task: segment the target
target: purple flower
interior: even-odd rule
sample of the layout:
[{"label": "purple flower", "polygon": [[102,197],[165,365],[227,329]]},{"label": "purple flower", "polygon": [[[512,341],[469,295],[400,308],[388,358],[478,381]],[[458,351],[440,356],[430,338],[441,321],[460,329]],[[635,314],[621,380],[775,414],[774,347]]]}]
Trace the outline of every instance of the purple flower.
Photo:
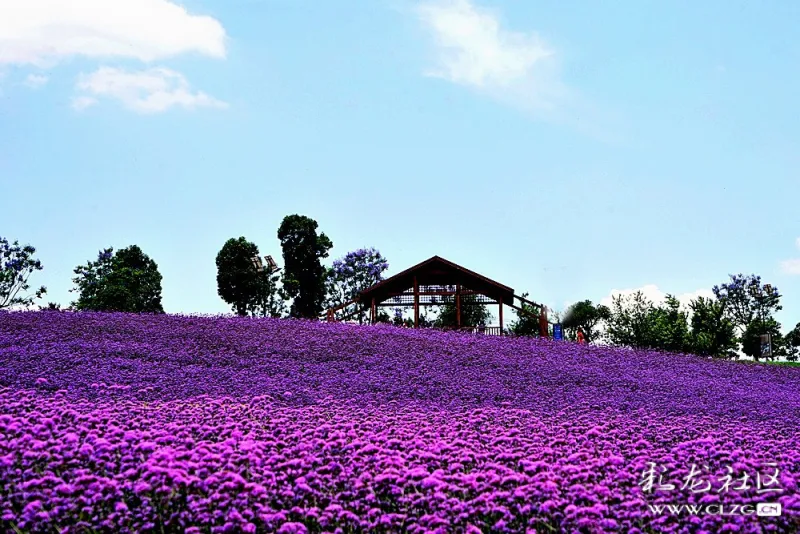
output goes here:
[{"label": "purple flower", "polygon": [[[748,504],[762,501],[781,502],[784,512],[770,521],[776,532],[795,532],[800,524],[800,455],[796,446],[800,421],[800,369],[742,365],[692,357],[520,339],[296,321],[84,313],[64,314],[0,313],[0,530],[11,524],[26,532],[50,531],[55,523],[72,531],[144,532],[158,528],[191,532],[473,532],[578,531],[591,532],[763,532],[756,517],[668,516],[650,513],[648,505],[674,502]],[[752,491],[720,494],[719,476],[769,475],[777,468],[780,492],[767,498]],[[674,492],[645,492],[639,482],[651,462],[666,468],[665,481],[677,484]],[[714,484],[707,495],[680,486],[695,463]],[[768,390],[770,402],[753,393]]]}]

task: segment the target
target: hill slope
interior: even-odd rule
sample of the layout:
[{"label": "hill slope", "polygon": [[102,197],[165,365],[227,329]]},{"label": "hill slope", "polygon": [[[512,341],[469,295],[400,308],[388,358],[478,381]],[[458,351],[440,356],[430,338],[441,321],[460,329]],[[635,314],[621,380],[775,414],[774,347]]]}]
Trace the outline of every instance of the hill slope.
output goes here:
[{"label": "hill slope", "polygon": [[[800,369],[704,360],[691,356],[579,346],[574,344],[284,320],[71,313],[5,313],[0,318],[0,526],[33,530],[69,525],[132,532],[154,527],[176,532],[192,525],[216,531],[431,531],[562,531],[607,532],[719,530],[726,523],[757,533],[768,523],[785,533],[800,529],[798,426],[800,422]],[[751,503],[779,500],[785,508],[780,518],[706,516],[697,520],[652,513],[647,505],[663,503]],[[782,492],[720,491],[728,467],[737,476],[779,471],[774,487]],[[642,491],[643,474],[652,463],[667,468],[678,489],[654,494]],[[705,493],[680,488],[693,463],[706,468],[713,489]]]}]

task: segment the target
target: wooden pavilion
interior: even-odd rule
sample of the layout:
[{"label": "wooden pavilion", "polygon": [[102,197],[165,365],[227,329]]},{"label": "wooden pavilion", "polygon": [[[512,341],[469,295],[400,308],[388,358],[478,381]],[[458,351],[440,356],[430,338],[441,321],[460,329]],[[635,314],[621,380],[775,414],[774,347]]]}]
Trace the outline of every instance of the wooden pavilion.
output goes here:
[{"label": "wooden pavilion", "polygon": [[[513,289],[438,256],[434,256],[364,290],[353,300],[327,310],[327,321],[335,321],[335,313],[357,303],[361,309],[370,308],[370,323],[376,323],[378,307],[408,308],[414,307],[414,327],[419,328],[419,312],[421,307],[443,305],[445,298],[454,298],[457,328],[461,328],[461,306],[477,304],[498,305],[499,327],[486,327],[483,333],[503,335],[503,306],[507,305],[521,313],[532,313],[521,306],[525,304],[536,310],[539,321],[540,335],[548,337],[548,323],[545,307],[515,294]],[[465,296],[472,296],[468,299],[461,299]]]}]

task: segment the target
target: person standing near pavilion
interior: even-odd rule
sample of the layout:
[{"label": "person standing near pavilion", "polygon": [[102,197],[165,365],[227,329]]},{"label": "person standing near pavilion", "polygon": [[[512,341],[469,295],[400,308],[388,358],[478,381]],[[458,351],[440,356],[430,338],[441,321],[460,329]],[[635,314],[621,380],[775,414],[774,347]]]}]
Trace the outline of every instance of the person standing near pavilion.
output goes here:
[{"label": "person standing near pavilion", "polygon": [[577,333],[577,339],[579,344],[585,344],[585,337],[582,328],[579,327]]}]

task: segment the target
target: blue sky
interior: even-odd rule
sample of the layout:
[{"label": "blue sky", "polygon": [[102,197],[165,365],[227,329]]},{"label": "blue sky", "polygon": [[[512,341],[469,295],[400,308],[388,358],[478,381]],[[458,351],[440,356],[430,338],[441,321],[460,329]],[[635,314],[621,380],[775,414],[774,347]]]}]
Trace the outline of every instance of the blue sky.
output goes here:
[{"label": "blue sky", "polygon": [[800,322],[800,217],[798,213],[800,46],[794,36],[800,8],[797,2],[690,1],[590,3],[483,1],[431,1],[191,0],[179,5],[165,0],[75,0],[67,7],[54,0],[0,0],[0,234],[36,245],[45,268],[33,282],[49,286],[48,300],[69,303],[73,267],[95,257],[100,248],[138,244],[157,262],[164,277],[163,302],[167,312],[226,312],[228,308],[216,295],[214,257],[226,239],[243,235],[257,243],[263,254],[281,255],[275,231],[285,215],[299,213],[315,218],[334,244],[331,260],[362,246],[377,246],[390,261],[390,274],[437,254],[496,279],[558,310],[578,299],[603,300],[613,292],[645,288],[649,296],[702,294],[734,272],[757,273],[782,291],[784,328]]}]

